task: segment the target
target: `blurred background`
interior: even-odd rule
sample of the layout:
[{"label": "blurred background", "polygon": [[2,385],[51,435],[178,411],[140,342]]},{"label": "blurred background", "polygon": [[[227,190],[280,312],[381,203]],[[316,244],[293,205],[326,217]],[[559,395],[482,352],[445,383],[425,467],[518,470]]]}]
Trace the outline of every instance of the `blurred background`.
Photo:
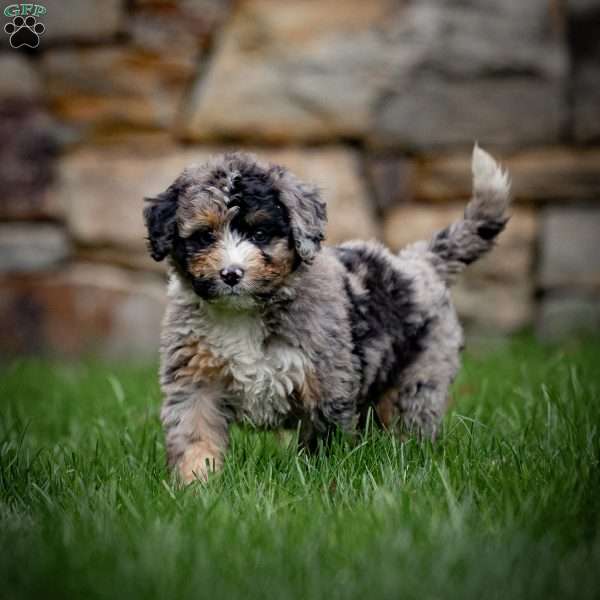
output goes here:
[{"label": "blurred background", "polygon": [[3,30],[0,59],[0,354],[95,355],[112,358],[144,358],[157,356],[158,333],[164,304],[164,267],[146,257],[141,198],[163,191],[183,167],[226,149],[243,147],[278,162],[320,185],[329,207],[328,243],[354,238],[379,238],[395,250],[446,225],[460,214],[470,193],[470,150],[475,140],[499,157],[512,173],[515,197],[514,215],[495,252],[468,270],[455,290],[455,299],[470,335],[491,338],[531,329],[543,340],[600,329],[600,0],[47,0],[45,14],[37,18],[46,26],[37,49],[12,48]]}]

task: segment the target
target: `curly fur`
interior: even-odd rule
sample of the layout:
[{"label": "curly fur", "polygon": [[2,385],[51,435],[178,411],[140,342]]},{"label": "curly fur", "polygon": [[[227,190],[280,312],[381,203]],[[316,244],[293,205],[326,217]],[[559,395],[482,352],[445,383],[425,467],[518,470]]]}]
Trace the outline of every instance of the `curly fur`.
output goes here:
[{"label": "curly fur", "polygon": [[[377,242],[350,242],[334,247],[322,247],[327,213],[316,188],[300,181],[282,167],[260,164],[254,157],[240,153],[223,155],[206,165],[186,169],[166,192],[148,200],[144,211],[151,254],[157,261],[169,257],[168,306],[164,320],[161,347],[161,384],[164,396],[162,413],[169,461],[184,481],[205,477],[222,464],[231,422],[247,420],[258,426],[277,427],[300,423],[303,443],[310,447],[335,427],[350,433],[365,420],[369,407],[373,407],[381,425],[434,437],[447,403],[448,389],[458,370],[463,337],[448,288],[459,272],[490,249],[507,222],[509,179],[490,156],[476,146],[473,155],[473,198],[466,207],[464,218],[434,235],[430,241],[417,242],[394,254]],[[234,283],[224,281],[226,271],[235,268],[243,276]]]}]

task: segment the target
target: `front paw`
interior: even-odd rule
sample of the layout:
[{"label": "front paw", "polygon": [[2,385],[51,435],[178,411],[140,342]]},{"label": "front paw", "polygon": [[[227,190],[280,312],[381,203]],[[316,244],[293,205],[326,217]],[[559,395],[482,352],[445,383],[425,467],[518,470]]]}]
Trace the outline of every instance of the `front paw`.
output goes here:
[{"label": "front paw", "polygon": [[205,443],[199,442],[187,448],[177,465],[179,476],[183,483],[189,484],[197,480],[205,482],[209,479],[210,475],[220,470],[222,463],[221,455]]}]

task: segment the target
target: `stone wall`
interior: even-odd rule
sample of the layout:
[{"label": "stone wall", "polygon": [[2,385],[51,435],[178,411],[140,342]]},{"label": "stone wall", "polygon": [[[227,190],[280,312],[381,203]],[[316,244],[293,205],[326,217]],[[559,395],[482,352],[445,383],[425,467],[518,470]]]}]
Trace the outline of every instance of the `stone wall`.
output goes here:
[{"label": "stone wall", "polygon": [[0,352],[154,357],[164,295],[162,266],[152,262],[145,253],[140,199],[163,190],[184,166],[227,148],[245,147],[319,184],[330,207],[329,243],[355,237],[379,238],[394,248],[429,235],[459,215],[470,192],[469,153],[474,140],[499,156],[512,173],[515,197],[513,217],[495,252],[470,269],[454,291],[457,304],[468,329],[486,334],[511,333],[533,325],[541,336],[555,337],[577,329],[600,329],[600,0],[368,0],[129,0],[46,0],[45,31],[36,50],[11,49],[4,35],[0,65]]}]

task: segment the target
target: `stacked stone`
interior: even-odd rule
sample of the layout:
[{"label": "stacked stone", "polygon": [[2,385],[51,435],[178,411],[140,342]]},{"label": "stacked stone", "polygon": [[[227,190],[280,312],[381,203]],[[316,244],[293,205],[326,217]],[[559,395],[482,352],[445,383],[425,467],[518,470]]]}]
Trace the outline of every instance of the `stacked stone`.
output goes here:
[{"label": "stacked stone", "polygon": [[469,269],[454,293],[462,316],[471,331],[506,334],[534,325],[542,336],[555,337],[579,328],[600,328],[600,0],[487,0],[447,3],[442,0],[285,0],[131,0],[46,0],[45,32],[35,53],[11,49],[6,38],[0,56],[0,129],[3,141],[0,151],[0,353],[35,352],[145,357],[155,355],[163,298],[163,267],[146,258],[140,199],[163,190],[186,164],[201,162],[216,151],[242,147],[284,165],[320,185],[330,208],[329,243],[355,238],[379,238],[394,248],[427,236],[459,215],[470,192],[469,151],[474,140],[498,155],[512,172],[515,196],[514,214],[496,252]]}]

